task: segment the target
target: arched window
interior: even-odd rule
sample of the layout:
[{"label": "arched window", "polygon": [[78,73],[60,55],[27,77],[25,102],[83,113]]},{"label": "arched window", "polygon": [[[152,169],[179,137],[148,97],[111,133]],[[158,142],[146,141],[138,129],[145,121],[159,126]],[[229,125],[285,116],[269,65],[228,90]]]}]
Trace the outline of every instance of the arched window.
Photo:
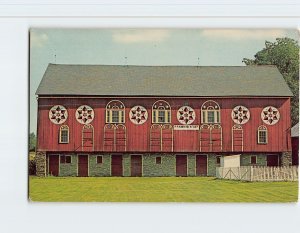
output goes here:
[{"label": "arched window", "polygon": [[116,100],[113,100],[109,102],[106,107],[106,123],[114,123],[116,124],[121,123],[125,123],[125,108],[124,104],[120,101]]},{"label": "arched window", "polygon": [[201,107],[201,123],[213,124],[214,123],[219,123],[221,122],[220,115],[220,107],[218,103],[212,100],[207,100],[209,101],[204,102]]},{"label": "arched window", "polygon": [[171,108],[169,103],[165,101],[161,100],[159,100],[154,103],[152,107],[152,123],[156,123],[160,124],[171,123]]},{"label": "arched window", "polygon": [[267,126],[262,125],[258,127],[258,133],[257,137],[258,141],[258,144],[267,144],[268,142],[268,131],[266,127]]},{"label": "arched window", "polygon": [[59,143],[69,143],[69,127],[67,125],[63,125],[60,127],[59,134]]}]

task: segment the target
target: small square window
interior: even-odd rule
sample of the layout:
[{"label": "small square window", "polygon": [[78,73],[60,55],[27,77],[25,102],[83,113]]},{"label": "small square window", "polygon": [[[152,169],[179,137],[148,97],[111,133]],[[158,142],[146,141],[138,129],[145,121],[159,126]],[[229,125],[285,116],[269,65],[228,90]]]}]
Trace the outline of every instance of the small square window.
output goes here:
[{"label": "small square window", "polygon": [[69,156],[65,156],[65,163],[71,163],[71,156],[67,155]]},{"label": "small square window", "polygon": [[161,164],[161,157],[156,157],[156,164]]},{"label": "small square window", "polygon": [[103,162],[103,157],[101,156],[97,156],[97,164],[102,164]]},{"label": "small square window", "polygon": [[257,157],[255,156],[251,156],[251,164],[256,164],[257,162]]},{"label": "small square window", "polygon": [[220,156],[217,156],[216,159],[216,163],[219,164],[220,164]]}]

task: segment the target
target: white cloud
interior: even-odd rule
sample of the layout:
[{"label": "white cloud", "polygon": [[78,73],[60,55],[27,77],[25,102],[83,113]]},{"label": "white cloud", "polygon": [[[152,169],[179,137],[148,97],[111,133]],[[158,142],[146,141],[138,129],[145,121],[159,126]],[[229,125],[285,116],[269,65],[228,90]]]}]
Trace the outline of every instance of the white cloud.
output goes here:
[{"label": "white cloud", "polygon": [[43,33],[31,32],[30,35],[30,43],[31,47],[43,47],[48,40],[48,38],[47,34]]},{"label": "white cloud", "polygon": [[146,30],[130,30],[118,31],[114,32],[112,36],[114,41],[120,43],[132,43],[151,42],[159,42],[163,41],[169,37],[169,31],[167,30],[158,29],[156,30],[150,29]]},{"label": "white cloud", "polygon": [[264,39],[282,37],[286,36],[286,34],[284,30],[276,29],[206,29],[201,32],[201,36],[216,38],[221,38],[235,40],[247,40],[251,39],[253,40]]}]

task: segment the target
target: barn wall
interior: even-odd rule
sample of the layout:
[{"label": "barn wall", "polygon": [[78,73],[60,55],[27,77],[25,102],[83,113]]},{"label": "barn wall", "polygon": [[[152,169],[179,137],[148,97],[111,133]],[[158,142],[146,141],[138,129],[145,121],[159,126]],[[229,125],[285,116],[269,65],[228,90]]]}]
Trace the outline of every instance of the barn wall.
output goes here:
[{"label": "barn wall", "polygon": [[[152,154],[146,153],[142,155],[142,176],[147,177],[160,177],[176,176],[176,154],[169,154],[165,153],[161,154]],[[89,176],[111,176],[111,154],[103,154],[102,164],[97,164],[96,160],[97,154],[89,154],[89,162],[88,160],[89,168]],[[77,172],[78,154],[72,154],[72,162],[69,164],[59,164],[59,176],[77,176]],[[240,160],[241,166],[248,166],[252,165],[250,162],[250,158],[253,154],[257,156],[257,166],[267,166],[267,153],[246,153],[241,155]],[[221,155],[216,153],[208,153],[207,156],[207,176],[215,176],[216,171],[216,167],[218,166],[216,158]],[[198,154],[187,154],[187,176],[196,176],[196,161],[195,156]],[[131,154],[127,153],[122,155],[123,156],[123,160],[122,164],[123,168],[123,176],[131,176]],[[156,164],[156,158],[157,156],[161,157],[161,164]],[[70,153],[63,153],[60,155],[70,155]],[[282,156],[279,157],[282,159]]]},{"label": "barn wall", "polygon": [[267,156],[264,154],[242,154],[240,159],[241,165],[242,166],[249,166],[253,165],[251,163],[251,157],[252,155],[256,155],[257,157],[257,161],[256,165],[261,166],[266,166],[267,164]]},{"label": "barn wall", "polygon": [[97,161],[97,155],[99,154],[93,154],[89,156],[89,176],[110,176],[111,174],[111,156],[108,154],[103,154],[102,157],[102,164],[98,164]]},{"label": "barn wall", "polygon": [[[176,176],[176,162],[175,155],[171,155],[164,154],[166,155],[156,154],[154,155],[150,154],[147,154],[143,155],[143,176]],[[156,156],[161,156],[161,164],[156,164]]]},{"label": "barn wall", "polygon": [[[231,112],[234,107],[238,105],[244,105],[250,110],[251,114],[250,120],[246,124],[242,125],[244,134],[244,152],[270,152],[291,151],[291,145],[289,132],[290,124],[290,102],[288,98],[211,98],[221,106],[221,124],[223,132],[222,138],[223,140],[223,152],[232,152],[231,130],[234,123],[231,118]],[[89,105],[94,109],[95,117],[91,124],[94,128],[94,151],[99,152],[105,152],[103,145],[103,140],[105,120],[105,106],[112,99],[106,98],[39,98],[38,103],[38,145],[37,147],[39,151],[63,151],[78,152],[82,151],[82,126],[75,118],[75,112],[78,107],[82,105]],[[125,114],[125,123],[127,131],[127,151],[136,152],[149,152],[150,148],[149,144],[150,140],[151,114],[153,103],[161,98],[117,98],[124,103],[126,107]],[[257,127],[263,124],[260,114],[262,109],[270,105],[279,109],[281,117],[278,123],[272,126],[267,125],[269,136],[267,145],[261,145],[257,144]],[[180,125],[177,119],[177,110],[184,105],[189,105],[196,111],[196,118],[192,125],[201,125],[200,112],[201,105],[208,99],[198,98],[162,98],[170,104],[172,109],[171,114],[171,125]],[[60,104],[66,107],[68,111],[68,118],[64,124],[68,125],[70,129],[70,142],[67,144],[59,144],[59,129],[60,125],[53,124],[49,119],[49,111],[52,106]],[[199,152],[199,131],[178,131],[174,130],[174,152]],[[142,105],[148,110],[148,119],[143,125],[136,125],[131,122],[128,117],[130,109],[136,105]],[[200,152],[210,152],[205,149]]]},{"label": "barn wall", "polygon": [[[77,162],[78,164],[77,157],[78,159],[77,155],[73,154],[74,155],[71,155],[71,163],[63,163],[65,164],[60,163],[59,171],[59,175],[62,176],[77,176]],[[71,154],[68,154],[66,155],[70,155]]]}]

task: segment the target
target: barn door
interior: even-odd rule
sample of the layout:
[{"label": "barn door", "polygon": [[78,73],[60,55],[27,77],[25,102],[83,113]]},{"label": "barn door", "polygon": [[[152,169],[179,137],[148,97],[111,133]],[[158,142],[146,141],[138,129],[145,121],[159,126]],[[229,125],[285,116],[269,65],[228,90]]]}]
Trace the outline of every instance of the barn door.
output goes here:
[{"label": "barn door", "polygon": [[131,176],[142,176],[142,156],[140,155],[131,155]]},{"label": "barn door", "polygon": [[196,176],[207,176],[207,155],[197,155],[196,158]]},{"label": "barn door", "polygon": [[187,156],[185,155],[176,155],[176,176],[187,176]]},{"label": "barn door", "polygon": [[276,155],[267,155],[267,166],[279,166],[279,156],[275,154]]},{"label": "barn door", "polygon": [[88,155],[78,155],[78,176],[81,177],[87,177],[88,175]]},{"label": "barn door", "polygon": [[111,158],[111,175],[114,176],[123,176],[123,166],[122,162],[123,160],[122,155],[112,155]]},{"label": "barn door", "polygon": [[49,168],[48,175],[57,176],[59,176],[59,155],[50,155],[48,156],[49,160]]}]

